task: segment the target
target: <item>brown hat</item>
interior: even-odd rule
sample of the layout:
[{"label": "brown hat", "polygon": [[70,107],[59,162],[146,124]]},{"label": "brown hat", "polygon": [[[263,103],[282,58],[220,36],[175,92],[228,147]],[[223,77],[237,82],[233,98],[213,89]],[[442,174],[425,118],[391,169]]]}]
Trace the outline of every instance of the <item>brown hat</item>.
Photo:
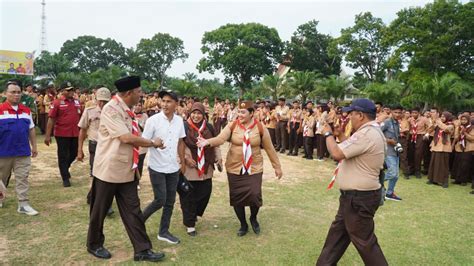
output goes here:
[{"label": "brown hat", "polygon": [[205,108],[203,104],[199,102],[195,102],[192,106],[191,111],[191,113],[197,110],[198,111],[200,111],[204,116],[205,114]]},{"label": "brown hat", "polygon": [[241,109],[245,109],[254,108],[254,104],[253,101],[249,100],[247,101],[239,100],[238,104],[238,108]]}]

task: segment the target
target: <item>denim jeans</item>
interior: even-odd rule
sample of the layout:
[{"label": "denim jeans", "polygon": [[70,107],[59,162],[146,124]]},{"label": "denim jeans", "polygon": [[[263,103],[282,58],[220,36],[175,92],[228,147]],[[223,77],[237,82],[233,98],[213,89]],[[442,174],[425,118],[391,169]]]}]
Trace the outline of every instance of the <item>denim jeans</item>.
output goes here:
[{"label": "denim jeans", "polygon": [[163,207],[163,210],[160,225],[159,233],[160,235],[168,232],[175,201],[178,181],[179,176],[179,172],[169,174],[161,173],[155,171],[150,168],[149,167],[150,179],[153,188],[154,196],[154,200],[144,209],[143,213],[145,220],[149,218],[152,214]]},{"label": "denim jeans", "polygon": [[385,162],[387,166],[387,170],[385,174],[385,181],[389,181],[388,182],[387,194],[390,194],[394,192],[395,186],[398,180],[399,176],[399,157],[397,156],[388,156],[385,158]]}]

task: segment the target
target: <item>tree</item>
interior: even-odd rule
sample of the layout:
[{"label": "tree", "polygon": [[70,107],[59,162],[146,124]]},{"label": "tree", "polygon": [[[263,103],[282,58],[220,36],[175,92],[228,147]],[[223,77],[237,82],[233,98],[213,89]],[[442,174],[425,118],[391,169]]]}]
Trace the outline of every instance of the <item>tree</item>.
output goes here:
[{"label": "tree", "polygon": [[150,81],[153,80],[157,80],[161,85],[165,85],[163,83],[166,72],[174,61],[179,60],[183,62],[188,58],[188,54],[184,52],[184,48],[183,41],[166,33],[157,33],[150,39],[141,39],[134,51],[130,51],[131,63],[132,67],[141,77]]},{"label": "tree", "polygon": [[274,101],[276,101],[280,95],[282,90],[283,84],[285,82],[285,78],[282,78],[277,75],[265,75],[262,80],[260,84],[261,88],[265,91],[271,96]]},{"label": "tree", "polygon": [[314,91],[317,79],[321,76],[319,73],[308,71],[297,71],[293,72],[290,72],[288,79],[289,94],[294,97],[299,97],[303,103],[307,100],[308,96]]},{"label": "tree", "polygon": [[60,54],[56,53],[52,54],[47,51],[43,51],[35,61],[34,65],[35,69],[35,76],[45,76],[50,79],[56,79],[60,73],[67,72],[71,71],[72,67],[72,63]]},{"label": "tree", "polygon": [[110,38],[103,39],[92,36],[80,36],[75,39],[66,41],[63,45],[59,53],[62,56],[73,63],[74,69],[77,72],[84,72],[91,73],[99,69],[106,69],[113,65],[121,67],[127,67],[128,63],[126,54],[126,50],[121,44]]},{"label": "tree", "polygon": [[401,94],[404,85],[398,81],[394,80],[391,80],[385,83],[375,82],[368,83],[366,87],[364,88],[363,93],[367,95],[371,100],[378,102],[382,102],[385,104],[393,104],[400,103]]},{"label": "tree", "polygon": [[429,106],[433,106],[441,109],[445,109],[457,106],[472,106],[474,102],[473,100],[474,91],[473,87],[461,79],[456,73],[448,72],[440,77],[435,75],[413,83],[411,87],[411,92],[409,96],[405,97],[404,102],[419,103],[423,103],[426,109]]},{"label": "tree", "polygon": [[[380,82],[384,80],[386,76],[387,65],[389,58],[391,48],[385,40],[386,26],[380,18],[374,17],[369,11],[355,16],[355,25],[341,30],[341,36],[337,38],[333,44],[344,55],[344,59],[349,67],[356,69],[370,82]],[[391,64],[393,68],[400,68],[400,62],[392,59]]]},{"label": "tree", "polygon": [[333,38],[329,35],[319,33],[317,29],[318,21],[313,20],[299,26],[291,38],[291,42],[287,46],[286,52],[290,60],[289,66],[293,69],[299,71],[314,71],[320,73],[324,76],[337,75],[341,72],[341,58],[339,54],[330,52],[330,45],[333,40]]},{"label": "tree", "polygon": [[442,75],[448,72],[454,72],[464,79],[474,81],[474,30],[474,2],[470,2],[463,4],[457,1],[451,0],[438,0],[421,7],[415,7],[401,10],[397,14],[397,18],[390,24],[389,37],[390,42],[396,47],[396,54],[405,61],[408,66],[408,77],[419,68],[430,75]]},{"label": "tree", "polygon": [[319,84],[321,88],[328,97],[329,98],[333,97],[336,103],[341,99],[343,99],[345,95],[350,88],[351,82],[348,77],[341,77],[336,75],[332,75],[327,78],[323,79]]},{"label": "tree", "polygon": [[200,72],[206,71],[212,74],[217,70],[220,70],[228,81],[232,81],[240,90],[241,97],[247,89],[251,88],[252,81],[256,80],[266,74],[272,74],[276,65],[281,59],[283,44],[276,29],[272,28],[256,23],[249,23],[247,24],[228,24],[210,32],[206,32],[203,37],[201,51],[206,56],[199,61],[198,68]]},{"label": "tree", "polygon": [[97,70],[89,75],[89,85],[92,86],[102,85],[106,87],[110,90],[115,90],[115,87],[114,82],[120,78],[125,76],[127,75],[127,71],[117,66],[111,66],[110,68],[106,69],[101,69]]}]

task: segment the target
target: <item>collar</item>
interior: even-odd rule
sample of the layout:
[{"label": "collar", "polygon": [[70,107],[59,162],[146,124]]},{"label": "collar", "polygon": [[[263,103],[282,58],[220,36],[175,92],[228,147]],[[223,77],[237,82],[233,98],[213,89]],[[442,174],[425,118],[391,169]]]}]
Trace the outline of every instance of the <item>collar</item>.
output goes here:
[{"label": "collar", "polygon": [[165,120],[170,122],[171,123],[175,118],[176,114],[174,113],[173,112],[173,116],[171,120],[170,121],[166,115],[165,115],[163,111],[162,111],[157,115],[161,115],[164,120],[165,118]]},{"label": "collar", "polygon": [[118,104],[123,110],[127,112],[127,111],[131,111],[129,107],[127,106],[123,100],[119,95],[115,95],[115,98]]}]

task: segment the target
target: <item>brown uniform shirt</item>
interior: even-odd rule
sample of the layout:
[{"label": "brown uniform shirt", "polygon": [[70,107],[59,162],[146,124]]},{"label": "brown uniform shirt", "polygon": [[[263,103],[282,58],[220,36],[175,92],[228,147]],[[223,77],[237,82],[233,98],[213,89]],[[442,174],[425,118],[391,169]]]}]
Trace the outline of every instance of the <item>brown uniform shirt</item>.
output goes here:
[{"label": "brown uniform shirt", "polygon": [[[200,181],[212,178],[213,177],[214,169],[212,166],[209,166],[207,173],[204,173],[204,175],[200,177],[198,171],[197,167],[189,167],[186,163],[186,166],[184,174],[188,180],[193,181]],[[222,156],[219,147],[207,147],[205,148],[211,149],[215,149],[216,161],[222,160]],[[185,158],[187,159],[191,159],[193,158],[191,152],[191,151],[186,145],[185,150]]]},{"label": "brown uniform shirt", "polygon": [[135,172],[132,168],[133,162],[133,145],[122,143],[119,139],[120,136],[132,133],[132,121],[126,111],[129,110],[128,106],[117,96],[103,107],[101,114],[98,138],[98,143],[94,162],[93,175],[97,178],[103,181],[113,183],[121,183],[132,182],[135,177]]},{"label": "brown uniform shirt", "polygon": [[[263,157],[261,151],[261,138],[263,142],[263,148],[266,152],[271,162],[274,169],[281,169],[281,164],[272,143],[268,130],[264,126],[264,133],[262,139],[261,137],[257,125],[252,128],[250,135],[250,139],[253,161],[251,167],[251,173],[254,174],[263,172]],[[239,126],[236,126],[231,138],[231,146],[227,154],[225,166],[228,173],[239,175],[242,167],[243,149],[242,147],[244,132]],[[232,124],[228,124],[221,132],[218,136],[210,139],[208,139],[210,146],[215,147],[221,145],[228,140],[231,135],[231,128]]]},{"label": "brown uniform shirt", "polygon": [[379,182],[379,173],[383,166],[384,160],[385,139],[378,125],[372,121],[363,125],[348,139],[338,145],[346,158],[339,164],[339,171],[337,177],[337,181],[341,190],[355,190],[366,191],[379,189],[381,185]]},{"label": "brown uniform shirt", "polygon": [[289,118],[288,116],[289,108],[288,106],[284,106],[282,107],[279,105],[275,107],[275,111],[277,119],[277,121],[283,121],[287,122]]},{"label": "brown uniform shirt", "polygon": [[99,107],[90,107],[85,109],[78,124],[78,126],[82,129],[87,129],[87,135],[89,140],[96,141],[98,140],[98,133],[100,121],[100,117],[101,111]]},{"label": "brown uniform shirt", "polygon": [[434,127],[438,126],[440,129],[444,130],[444,132],[448,134],[446,143],[444,144],[443,145],[442,137],[438,140],[437,144],[435,144],[434,139],[431,143],[431,151],[438,152],[452,152],[451,136],[454,134],[454,128],[453,124],[449,125],[442,123],[439,119],[436,121],[434,121],[433,125]]},{"label": "brown uniform shirt", "polygon": [[315,117],[312,115],[305,117],[303,121],[303,127],[302,125],[303,131],[303,137],[314,137],[314,132],[316,121]]},{"label": "brown uniform shirt", "polygon": [[301,109],[290,109],[288,113],[288,122],[291,123],[301,123],[303,118],[302,111]]},{"label": "brown uniform shirt", "polygon": [[414,118],[410,119],[410,135],[416,124],[417,134],[418,135],[424,135],[429,132],[428,131],[430,127],[430,122],[427,118],[420,116],[416,120],[412,119]]},{"label": "brown uniform shirt", "polygon": [[[470,152],[474,151],[474,129],[471,128],[470,132],[468,134],[466,131],[464,140],[465,144],[465,148],[464,152]],[[458,125],[455,130],[455,138],[457,142],[456,141],[455,150],[457,152],[463,152],[460,142],[460,128]]]}]

